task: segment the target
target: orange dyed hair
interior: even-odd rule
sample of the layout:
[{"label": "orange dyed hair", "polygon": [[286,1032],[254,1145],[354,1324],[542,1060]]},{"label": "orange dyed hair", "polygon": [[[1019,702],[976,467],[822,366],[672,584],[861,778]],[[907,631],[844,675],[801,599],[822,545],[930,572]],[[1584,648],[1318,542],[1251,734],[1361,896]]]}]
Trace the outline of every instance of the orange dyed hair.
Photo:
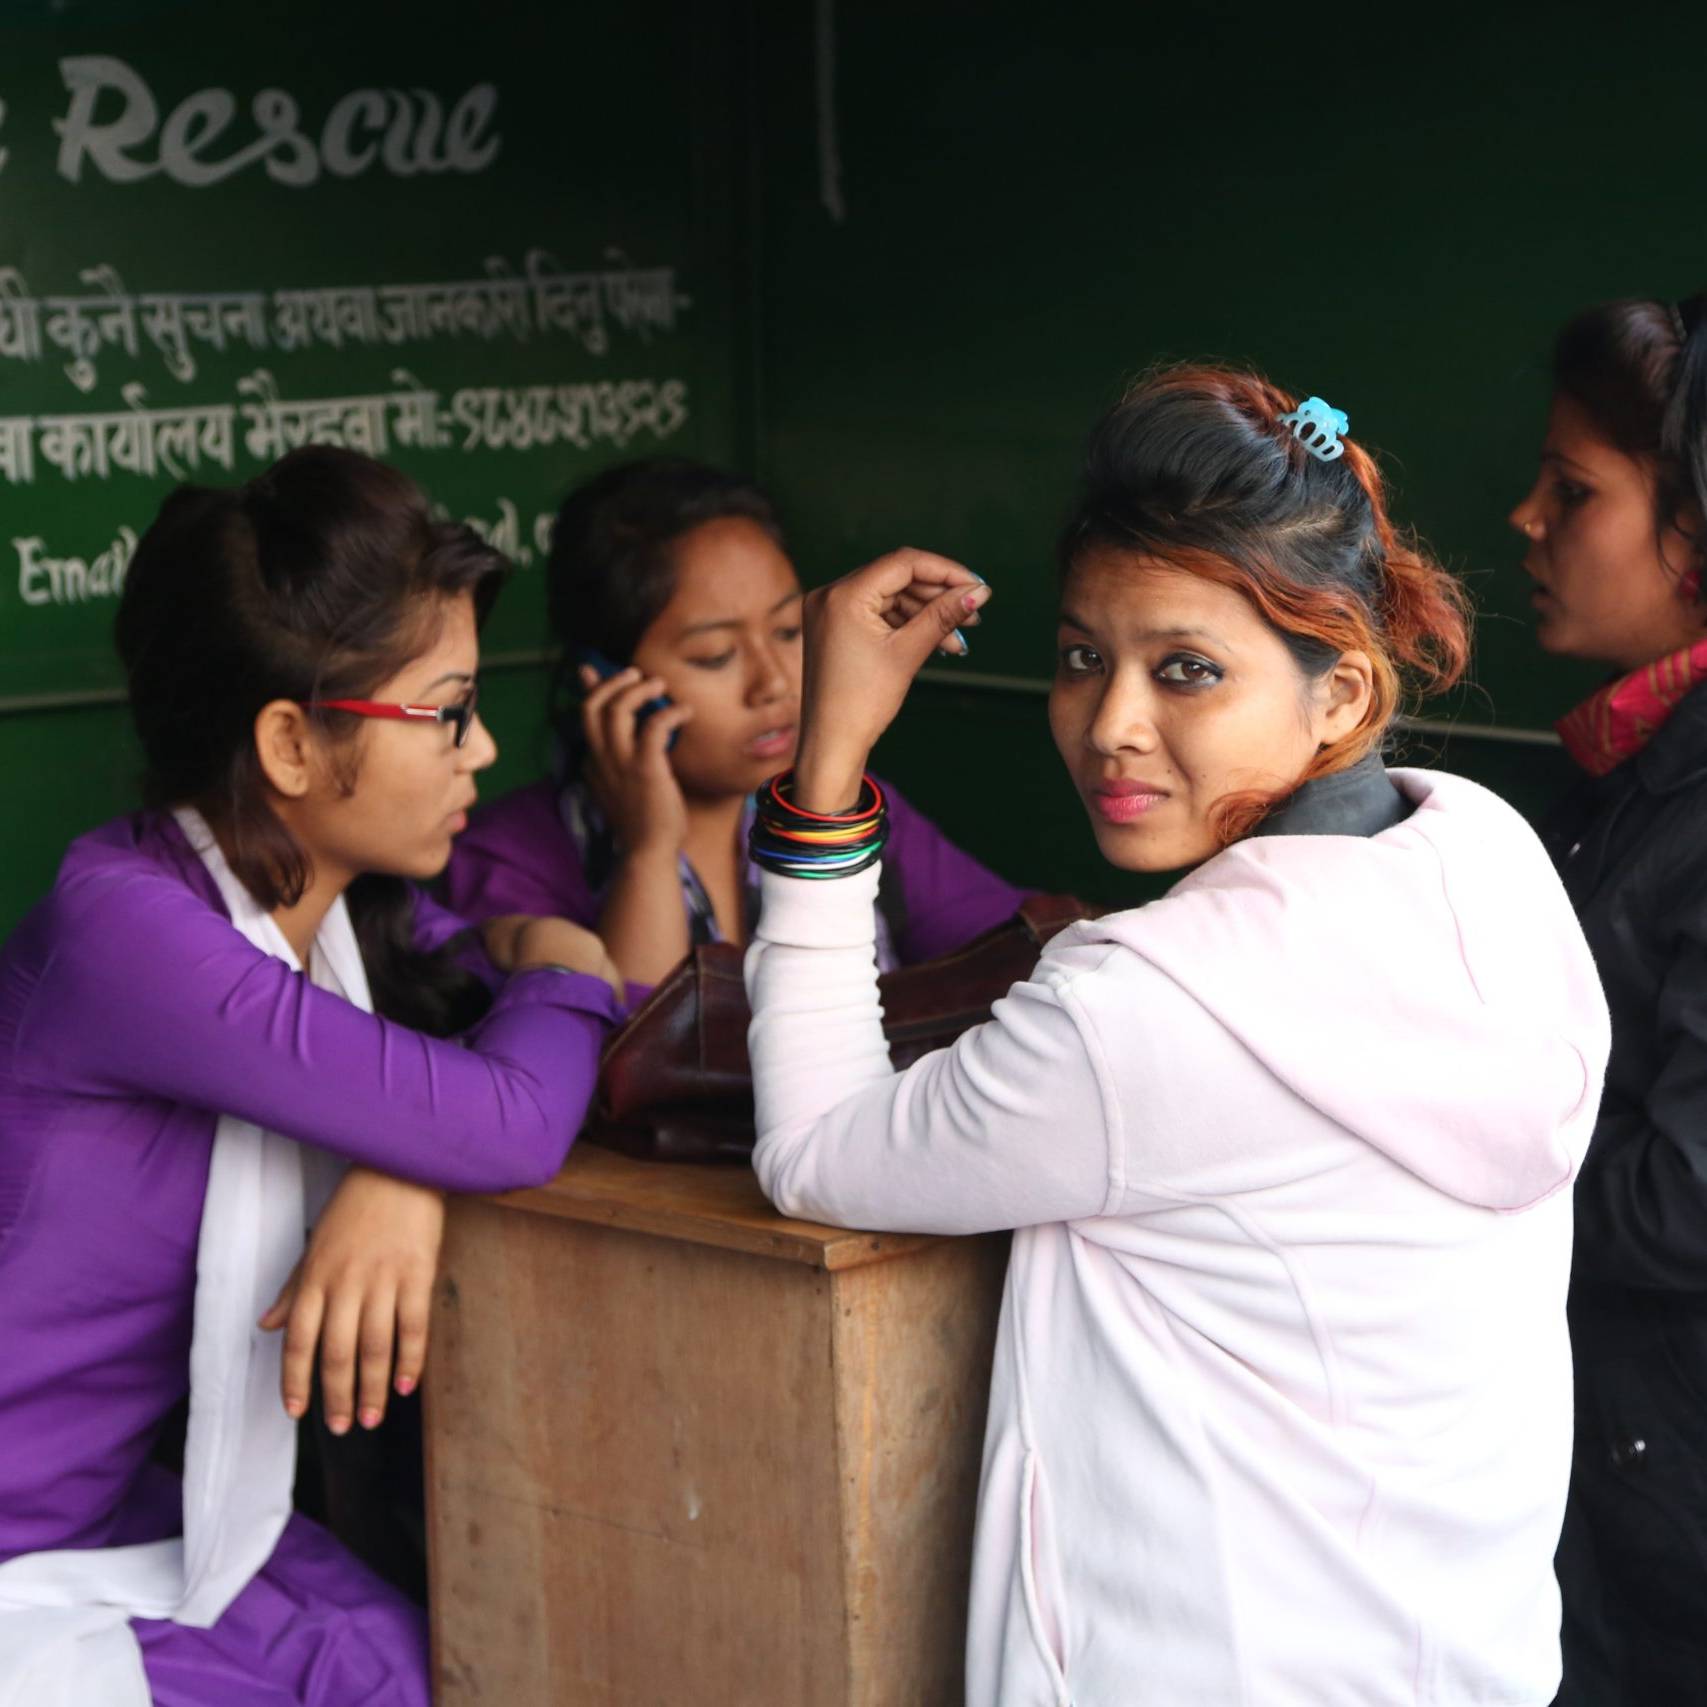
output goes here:
[{"label": "orange dyed hair", "polygon": [[[1323,676],[1346,651],[1363,651],[1374,665],[1371,703],[1356,731],[1318,752],[1294,785],[1349,769],[1379,747],[1408,698],[1443,691],[1462,677],[1469,651],[1468,602],[1458,582],[1390,521],[1379,469],[1367,452],[1347,438],[1341,458],[1325,463],[1308,452],[1279,421],[1299,400],[1252,373],[1201,364],[1162,369],[1137,382],[1092,432],[1081,499],[1061,539],[1060,558],[1064,574],[1089,550],[1109,549],[1159,561],[1230,587],[1245,596],[1286,643],[1306,680]],[[1219,802],[1217,828],[1224,845],[1247,834],[1286,796],[1238,795]]]}]

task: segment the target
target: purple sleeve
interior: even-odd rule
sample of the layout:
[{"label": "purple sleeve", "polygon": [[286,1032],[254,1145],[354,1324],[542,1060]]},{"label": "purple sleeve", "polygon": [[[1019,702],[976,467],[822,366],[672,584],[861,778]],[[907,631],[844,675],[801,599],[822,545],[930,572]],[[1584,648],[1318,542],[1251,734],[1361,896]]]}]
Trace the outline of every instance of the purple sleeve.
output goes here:
[{"label": "purple sleeve", "polygon": [[899,884],[904,914],[897,949],[904,964],[918,963],[950,953],[985,931],[1010,919],[1029,893],[1006,882],[953,843],[936,826],[885,781],[889,804],[891,833],[884,857],[885,868]]},{"label": "purple sleeve", "polygon": [[458,1041],[439,1040],[360,1010],[255,948],[224,918],[169,874],[151,867],[63,880],[51,904],[53,946],[16,1038],[20,1071],[81,1095],[154,1098],[228,1113],[386,1172],[449,1190],[497,1191],[543,1182],[560,1166],[591,1100],[601,1045],[617,1010],[610,988],[596,978],[539,969],[509,978],[486,1017]]},{"label": "purple sleeve", "polygon": [[[600,903],[587,880],[580,851],[564,825],[554,784],[542,782],[519,789],[477,812],[469,829],[457,841],[450,864],[439,886],[452,914],[475,923],[506,914],[564,918],[595,932],[599,929]],[[652,986],[629,983],[624,1004],[630,1013],[651,993]]]},{"label": "purple sleeve", "polygon": [[[469,932],[469,940],[457,948],[456,957],[459,964],[495,989],[502,984],[503,976],[486,956],[475,928],[422,892],[417,892],[415,939],[418,947],[429,952],[452,940],[461,933]],[[650,995],[654,986],[630,982],[626,984],[623,1006],[625,1014],[630,1013]]]},{"label": "purple sleeve", "polygon": [[425,953],[432,953],[451,944],[453,957],[460,967],[495,991],[503,985],[504,977],[487,955],[477,929],[432,899],[424,890],[411,886],[413,905],[413,934],[415,947]]},{"label": "purple sleeve", "polygon": [[477,812],[469,828],[459,837],[439,888],[453,913],[473,923],[508,914],[564,918],[591,929],[598,925],[598,904],[586,879],[579,852],[561,821],[552,785],[540,782],[518,791]]}]

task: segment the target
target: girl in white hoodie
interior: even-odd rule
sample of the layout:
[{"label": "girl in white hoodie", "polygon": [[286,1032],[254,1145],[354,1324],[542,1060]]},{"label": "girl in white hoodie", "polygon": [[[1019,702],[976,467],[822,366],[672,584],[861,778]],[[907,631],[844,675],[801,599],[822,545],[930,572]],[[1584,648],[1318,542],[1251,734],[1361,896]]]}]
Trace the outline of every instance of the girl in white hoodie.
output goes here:
[{"label": "girl in white hoodie", "polygon": [[1095,430],[1081,500],[1066,533],[1051,728],[1106,858],[1125,870],[1191,869],[1161,901],[1069,929],[975,1031],[897,1075],[882,1036],[871,933],[882,803],[862,781],[866,757],[923,660],[991,596],[963,567],[921,552],[898,552],[810,597],[800,761],[761,800],[754,852],[765,867],[762,919],[748,958],[761,1181],[784,1211],[859,1227],[951,1233],[1015,1229],[990,1399],[966,1658],[970,1707],[1369,1707],[1548,1702],[1558,1681],[1558,1597],[1551,1569],[1570,1457],[1570,1368],[1564,1317],[1572,1179],[1593,1123],[1609,1037],[1603,997],[1573,912],[1535,835],[1497,798],[1459,777],[1383,769],[1378,753],[1406,680],[1441,688],[1459,674],[1468,644],[1459,591],[1389,525],[1378,473],[1335,410],[1238,373],[1181,368],[1141,383]]}]

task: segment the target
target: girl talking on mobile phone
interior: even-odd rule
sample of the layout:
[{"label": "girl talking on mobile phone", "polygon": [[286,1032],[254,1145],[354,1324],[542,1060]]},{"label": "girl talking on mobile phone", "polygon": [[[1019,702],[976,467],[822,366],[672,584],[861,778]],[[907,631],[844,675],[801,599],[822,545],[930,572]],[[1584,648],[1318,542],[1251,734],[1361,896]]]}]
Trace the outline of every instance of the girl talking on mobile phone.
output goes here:
[{"label": "girl talking on mobile phone", "polygon": [[[560,509],[548,566],[550,622],[563,659],[570,711],[560,722],[557,773],[478,812],[452,859],[445,885],[451,907],[473,919],[509,914],[561,916],[595,928],[631,986],[653,986],[696,942],[747,940],[757,908],[757,871],[745,852],[755,789],[794,760],[800,711],[802,590],[771,499],[751,481],[689,460],[655,458],[609,469],[572,492]],[[976,862],[891,789],[888,879],[878,899],[878,955],[885,968],[940,956],[1014,914],[1025,894]],[[965,637],[947,636],[941,651],[959,652]]]}]

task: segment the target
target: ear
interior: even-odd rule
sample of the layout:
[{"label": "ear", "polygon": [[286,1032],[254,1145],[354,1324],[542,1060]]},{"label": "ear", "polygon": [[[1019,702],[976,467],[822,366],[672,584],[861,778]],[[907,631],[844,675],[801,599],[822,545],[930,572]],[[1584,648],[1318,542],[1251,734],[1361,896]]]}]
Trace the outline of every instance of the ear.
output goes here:
[{"label": "ear", "polygon": [[304,708],[291,700],[274,700],[265,705],[257,715],[254,730],[256,752],[263,772],[272,788],[288,799],[302,799],[309,791],[313,780],[317,747],[317,735]]},{"label": "ear", "polygon": [[1318,681],[1316,697],[1316,730],[1319,746],[1329,746],[1351,734],[1362,723],[1374,695],[1374,670],[1368,654],[1356,650],[1343,653],[1327,674]]}]

